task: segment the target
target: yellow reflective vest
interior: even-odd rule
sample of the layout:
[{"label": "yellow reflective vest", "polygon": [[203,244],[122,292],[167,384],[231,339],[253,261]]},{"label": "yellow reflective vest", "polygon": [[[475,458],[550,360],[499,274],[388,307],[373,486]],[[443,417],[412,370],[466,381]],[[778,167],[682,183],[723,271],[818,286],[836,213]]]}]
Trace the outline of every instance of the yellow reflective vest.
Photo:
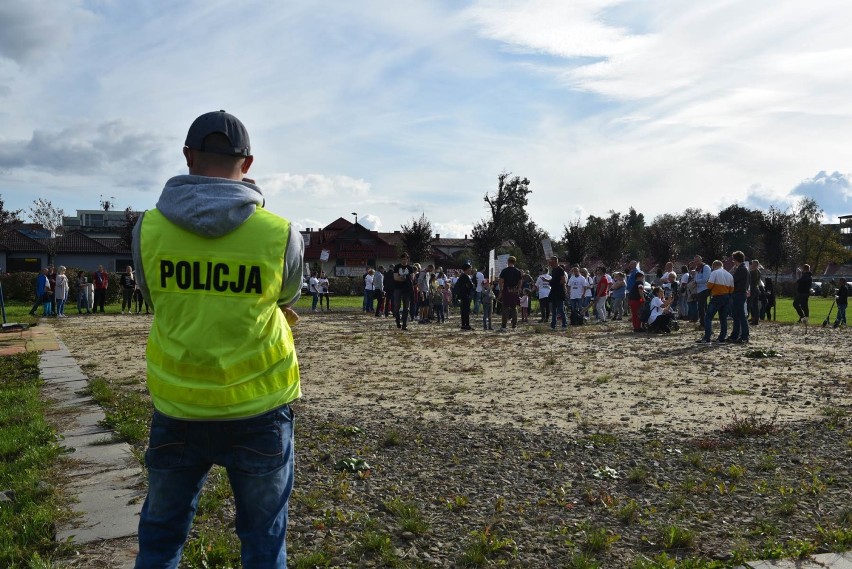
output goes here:
[{"label": "yellow reflective vest", "polygon": [[300,397],[300,376],[291,329],[277,303],[282,289],[285,253],[290,235],[290,226],[287,220],[260,208],[232,233],[216,238],[207,238],[180,228],[155,209],[145,212],[140,230],[140,250],[145,279],[155,314],[147,345],[147,382],[155,408],[165,415],[185,419],[225,419],[251,417],[279,407]]}]

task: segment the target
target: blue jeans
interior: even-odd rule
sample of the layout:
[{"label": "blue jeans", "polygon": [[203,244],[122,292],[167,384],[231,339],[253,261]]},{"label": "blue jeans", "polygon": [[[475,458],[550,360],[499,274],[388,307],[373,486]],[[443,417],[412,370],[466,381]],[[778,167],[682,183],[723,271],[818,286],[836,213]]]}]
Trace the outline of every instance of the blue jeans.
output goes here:
[{"label": "blue jeans", "polygon": [[714,316],[718,312],[720,320],[720,333],[718,338],[721,342],[727,338],[727,318],[731,304],[731,294],[712,296],[706,312],[704,323],[705,328],[704,339],[710,341],[712,334],[712,325]]},{"label": "blue jeans", "polygon": [[570,310],[579,313],[583,310],[584,306],[584,298],[573,298],[569,300]]},{"label": "blue jeans", "polygon": [[478,315],[481,303],[482,292],[476,292],[475,290],[473,297],[473,313]]},{"label": "blue jeans", "polygon": [[286,568],[286,530],[288,518],[288,502],[292,490],[294,470],[293,447],[293,413],[287,405],[250,419],[223,421],[186,421],[169,418],[155,411],[152,422],[149,447],[145,457],[149,479],[149,490],[141,512],[139,527],[139,553],[136,560],[136,569],[163,568],[173,569],[178,567],[183,547],[196,511],[201,490],[210,468],[215,464],[225,467],[234,495],[236,507],[236,530],[241,542],[241,559],[244,568]]},{"label": "blue jeans", "polygon": [[312,304],[311,308],[313,312],[317,309],[317,305],[319,300],[319,295],[317,292],[313,292],[312,295]]},{"label": "blue jeans", "polygon": [[562,327],[567,329],[567,323],[565,311],[564,299],[555,297],[550,295],[549,300],[551,311],[551,328],[556,329],[557,316],[561,316],[562,320]]},{"label": "blue jeans", "polygon": [[846,324],[846,315],[847,305],[843,305],[837,304],[837,313],[835,323],[835,325]]},{"label": "blue jeans", "polygon": [[364,292],[363,309],[366,313],[367,311],[372,312],[373,310],[373,305],[374,291],[365,289]]},{"label": "blue jeans", "polygon": [[732,305],[731,312],[733,320],[731,337],[735,339],[741,339],[745,340],[749,338],[749,329],[748,318],[745,305],[747,299],[745,292],[736,292],[731,295],[732,299]]}]

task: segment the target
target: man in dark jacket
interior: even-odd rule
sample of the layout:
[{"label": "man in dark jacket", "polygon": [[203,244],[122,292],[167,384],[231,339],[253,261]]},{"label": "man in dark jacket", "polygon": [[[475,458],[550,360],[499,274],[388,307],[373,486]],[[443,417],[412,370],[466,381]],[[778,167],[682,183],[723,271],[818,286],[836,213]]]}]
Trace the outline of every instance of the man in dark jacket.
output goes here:
[{"label": "man in dark jacket", "polygon": [[809,317],[809,308],[808,304],[812,283],[812,273],[808,264],[804,264],[800,271],[800,275],[796,282],[797,286],[796,294],[794,298],[793,306],[799,317],[799,322],[807,325]]},{"label": "man in dark jacket", "polygon": [[746,304],[750,281],[748,268],[745,262],[745,254],[741,251],[736,251],[732,254],[732,258],[735,264],[733,272],[734,286],[732,297],[732,313],[733,323],[731,335],[727,338],[727,342],[734,343],[748,343],[749,339],[749,328],[748,319],[746,311]]},{"label": "man in dark jacket", "polygon": [[470,275],[472,271],[471,264],[466,262],[462,265],[463,272],[459,277],[455,286],[455,292],[460,302],[461,330],[472,330],[469,319],[470,315],[471,301],[474,289],[474,285]]}]

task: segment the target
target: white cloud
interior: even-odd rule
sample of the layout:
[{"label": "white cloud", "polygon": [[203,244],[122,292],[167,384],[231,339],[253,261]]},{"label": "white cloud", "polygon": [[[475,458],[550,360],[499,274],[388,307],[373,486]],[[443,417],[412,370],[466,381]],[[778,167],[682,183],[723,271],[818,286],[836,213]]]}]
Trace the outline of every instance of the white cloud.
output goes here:
[{"label": "white cloud", "polygon": [[343,197],[366,197],[370,192],[371,184],[363,179],[356,179],[342,175],[306,174],[279,173],[261,176],[257,181],[268,196],[276,196],[282,193],[305,195],[316,198]]},{"label": "white cloud", "polygon": [[461,221],[457,219],[445,222],[432,222],[433,233],[438,234],[443,238],[463,238],[466,234],[469,238],[472,233],[473,224],[468,222]]},{"label": "white cloud", "polygon": [[366,214],[364,215],[359,215],[358,220],[359,224],[370,230],[378,231],[382,231],[382,224],[381,220],[377,215],[371,214]]},{"label": "white cloud", "polygon": [[0,58],[7,58],[21,65],[36,63],[49,54],[57,52],[70,43],[74,29],[84,21],[91,19],[92,15],[80,7],[78,2],[66,0],[28,0],[24,2],[0,2]]},{"label": "white cloud", "polygon": [[835,171],[831,174],[821,170],[816,176],[804,180],[792,190],[791,196],[795,198],[802,197],[811,198],[815,200],[823,210],[826,218],[836,223],[838,216],[852,214],[852,179],[849,174],[844,174]]}]

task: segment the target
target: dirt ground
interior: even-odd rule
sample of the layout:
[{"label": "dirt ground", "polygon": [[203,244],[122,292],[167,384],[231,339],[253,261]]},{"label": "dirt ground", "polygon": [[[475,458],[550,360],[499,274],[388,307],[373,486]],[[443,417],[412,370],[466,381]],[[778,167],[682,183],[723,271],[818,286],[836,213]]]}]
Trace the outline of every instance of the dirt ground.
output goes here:
[{"label": "dirt ground", "polygon": [[[460,413],[469,420],[493,424],[510,424],[534,431],[542,429],[573,430],[579,426],[634,431],[657,427],[690,435],[717,428],[735,414],[768,417],[776,414],[780,423],[816,417],[826,408],[852,406],[852,357],[849,330],[764,323],[753,329],[749,345],[699,345],[694,342],[701,334],[688,325],[670,336],[633,334],[627,322],[578,327],[556,332],[537,322],[522,324],[513,332],[460,331],[455,313],[445,324],[410,325],[407,331],[398,330],[392,320],[352,312],[304,313],[294,332],[302,374],[303,404],[325,411],[362,409],[394,416],[415,416],[439,421],[447,413]],[[69,318],[56,323],[62,337],[80,364],[93,375],[120,379],[144,389],[144,349],[152,315],[95,315]]]},{"label": "dirt ground", "polygon": [[[849,516],[849,442],[845,423],[852,400],[849,331],[763,323],[753,330],[749,345],[697,345],[698,332],[687,326],[669,336],[633,334],[626,321],[553,332],[541,323],[522,324],[515,332],[460,331],[455,313],[446,324],[410,325],[407,331],[398,330],[392,320],[352,312],[306,313],[293,330],[301,364],[303,397],[298,404],[297,485],[292,502],[288,547],[296,560],[318,554],[334,567],[385,566],[382,556],[364,550],[365,523],[392,541],[399,567],[455,567],[469,548],[469,537],[484,528],[509,538],[517,549],[503,560],[511,567],[568,567],[588,527],[606,528],[618,543],[598,556],[605,567],[625,567],[662,551],[654,527],[685,527],[696,533],[695,544],[678,554],[732,561],[735,550],[747,548],[755,559],[779,536],[813,541],[816,527],[835,527]],[[61,336],[89,377],[104,377],[129,389],[145,390],[145,346],[151,315],[99,315],[69,318],[55,323]],[[129,542],[80,550],[69,567],[114,567],[118,554],[132,555],[134,544]],[[385,505],[411,499],[430,525],[422,536],[403,531]],[[772,436],[732,441],[722,432],[736,417],[779,427]],[[360,456],[371,464],[370,476],[342,475],[331,467],[338,458]],[[612,516],[625,504],[642,504],[638,523],[625,524]],[[745,473],[735,486],[725,475],[734,467]],[[803,488],[789,504],[789,489]],[[466,504],[460,513],[446,504]],[[815,480],[826,489],[813,492]],[[635,482],[638,472],[649,479]]]}]

